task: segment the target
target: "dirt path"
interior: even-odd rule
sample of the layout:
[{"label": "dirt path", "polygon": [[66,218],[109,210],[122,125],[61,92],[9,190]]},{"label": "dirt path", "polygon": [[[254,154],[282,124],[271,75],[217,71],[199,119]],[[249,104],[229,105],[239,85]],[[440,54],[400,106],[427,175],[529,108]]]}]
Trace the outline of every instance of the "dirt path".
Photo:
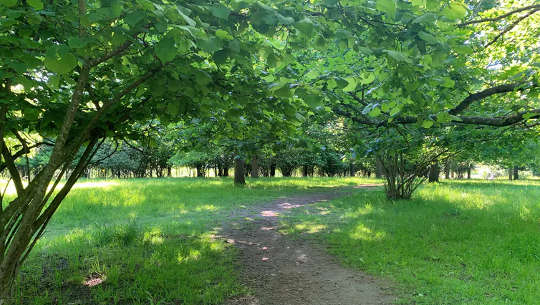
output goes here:
[{"label": "dirt path", "polygon": [[[266,204],[238,211],[231,215],[232,221],[224,226],[223,237],[239,248],[240,253],[238,265],[243,267],[242,274],[244,283],[256,293],[252,296],[230,300],[226,305],[354,305],[391,304],[394,299],[390,292],[388,285],[361,272],[345,268],[321,248],[302,240],[290,240],[276,231],[279,221],[279,215],[285,213],[289,210],[309,204],[328,200],[346,195],[351,189],[334,189],[323,193],[309,194],[290,197],[284,197]],[[372,187],[366,184],[360,187]]]}]

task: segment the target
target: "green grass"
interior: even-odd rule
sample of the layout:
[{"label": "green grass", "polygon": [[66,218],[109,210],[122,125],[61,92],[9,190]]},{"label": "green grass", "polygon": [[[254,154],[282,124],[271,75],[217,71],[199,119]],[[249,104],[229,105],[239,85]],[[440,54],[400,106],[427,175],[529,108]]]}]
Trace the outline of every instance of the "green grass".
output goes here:
[{"label": "green grass", "polygon": [[[248,186],[241,188],[233,187],[231,179],[208,179],[173,178],[167,179],[109,180],[88,180],[79,182],[63,203],[48,227],[46,233],[23,266],[15,290],[15,304],[219,304],[229,297],[246,292],[239,283],[235,271],[234,250],[222,241],[214,238],[229,212],[256,203],[292,193],[317,191],[325,187],[354,185],[371,181],[357,178],[313,178],[309,179],[289,178],[248,180]],[[90,288],[82,284],[93,279],[104,279],[103,283]]]},{"label": "green grass", "polygon": [[388,202],[381,190],[363,191],[342,199],[321,203],[309,208],[295,211],[292,215],[284,219],[282,231],[294,237],[313,238],[325,244],[330,252],[338,257],[346,264],[386,278],[395,283],[401,303],[412,304],[540,304],[540,180],[524,181],[457,181],[423,186],[410,201]]}]

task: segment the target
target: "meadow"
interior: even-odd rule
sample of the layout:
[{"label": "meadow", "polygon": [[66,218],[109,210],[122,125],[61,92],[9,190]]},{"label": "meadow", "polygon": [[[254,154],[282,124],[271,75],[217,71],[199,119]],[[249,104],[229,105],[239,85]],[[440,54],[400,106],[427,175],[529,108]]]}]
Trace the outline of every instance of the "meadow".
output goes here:
[{"label": "meadow", "polygon": [[384,278],[393,283],[402,304],[540,304],[540,181],[467,181],[463,180],[423,185],[410,201],[387,201],[383,192],[375,191],[358,192],[351,196],[296,211],[283,220],[282,231],[294,238],[309,238],[326,246],[329,252],[338,257],[344,264]]},{"label": "meadow", "polygon": [[354,189],[349,187],[363,183],[381,183],[375,179],[352,178],[281,178],[248,180],[247,187],[234,187],[231,179],[216,179],[172,178],[168,179],[82,180],[68,196],[49,226],[45,235],[22,268],[15,290],[16,304],[221,304],[231,297],[250,292],[239,283],[235,249],[218,238],[221,227],[231,211],[283,196],[305,192],[319,192],[331,187],[348,187],[352,195],[297,210],[282,219],[281,231],[293,238],[306,238],[325,247],[345,264],[378,276],[392,285],[403,304],[540,304],[540,181],[450,181],[422,186],[411,201],[388,201],[381,189]]},{"label": "meadow", "polygon": [[318,178],[304,179],[290,178],[249,180],[246,187],[234,187],[232,179],[217,179],[171,178],[162,179],[81,180],[64,201],[50,223],[45,234],[21,269],[15,292],[15,304],[220,304],[229,297],[247,292],[239,283],[235,273],[234,250],[216,236],[229,211],[293,193],[319,191],[325,188],[351,185],[372,181],[358,178]]}]

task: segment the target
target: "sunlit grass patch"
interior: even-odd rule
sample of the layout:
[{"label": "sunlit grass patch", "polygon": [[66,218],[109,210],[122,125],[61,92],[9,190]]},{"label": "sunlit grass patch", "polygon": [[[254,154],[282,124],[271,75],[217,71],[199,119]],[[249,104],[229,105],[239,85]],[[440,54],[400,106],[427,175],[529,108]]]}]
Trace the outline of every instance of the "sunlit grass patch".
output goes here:
[{"label": "sunlit grass patch", "polygon": [[[458,181],[424,186],[415,195],[412,201],[387,202],[383,192],[360,192],[346,198],[320,203],[316,207],[329,209],[330,213],[322,215],[317,208],[297,210],[293,215],[285,219],[282,230],[296,237],[313,238],[324,242],[330,252],[338,256],[347,264],[394,280],[401,288],[402,302],[420,304],[539,304],[540,294],[540,185],[537,181],[497,182],[491,183],[480,181]],[[309,228],[325,225],[325,229],[312,233]]]}]

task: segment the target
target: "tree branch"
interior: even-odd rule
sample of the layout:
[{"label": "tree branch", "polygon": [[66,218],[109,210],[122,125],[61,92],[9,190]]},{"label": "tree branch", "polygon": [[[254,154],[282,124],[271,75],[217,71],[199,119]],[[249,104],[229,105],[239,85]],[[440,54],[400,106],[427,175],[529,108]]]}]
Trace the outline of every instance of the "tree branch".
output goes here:
[{"label": "tree branch", "polygon": [[486,48],[493,44],[506,33],[513,29],[516,26],[523,20],[535,13],[539,11],[540,11],[540,8],[535,9],[530,11],[526,14],[517,19],[517,20],[508,26],[493,39],[484,46],[484,48]]},{"label": "tree branch", "polygon": [[487,22],[497,21],[507,17],[516,13],[532,9],[536,9],[540,8],[540,4],[536,4],[538,5],[532,5],[520,8],[509,12],[499,16],[491,18],[486,18],[475,20],[470,21],[459,24],[458,26],[461,27],[468,25]]},{"label": "tree branch", "polygon": [[472,94],[468,96],[455,107],[449,110],[448,113],[452,115],[455,115],[460,113],[466,109],[474,102],[483,99],[492,95],[497,94],[511,92],[515,90],[526,83],[522,82],[516,82],[518,83],[505,84],[489,88],[479,92]]},{"label": "tree branch", "polygon": [[[452,120],[453,123],[469,124],[478,125],[482,125],[498,127],[510,126],[528,119],[540,119],[540,108],[531,110],[519,112],[515,114],[502,117],[493,117],[493,118],[473,116],[459,116],[460,120]],[[526,118],[525,115],[533,115]]]},{"label": "tree branch", "polygon": [[9,171],[10,175],[13,180],[17,193],[19,196],[23,193],[24,189],[23,183],[18,171],[15,165],[13,157],[11,153],[7,147],[5,142],[3,138],[0,138],[0,142],[1,154],[4,156],[5,162]]}]

